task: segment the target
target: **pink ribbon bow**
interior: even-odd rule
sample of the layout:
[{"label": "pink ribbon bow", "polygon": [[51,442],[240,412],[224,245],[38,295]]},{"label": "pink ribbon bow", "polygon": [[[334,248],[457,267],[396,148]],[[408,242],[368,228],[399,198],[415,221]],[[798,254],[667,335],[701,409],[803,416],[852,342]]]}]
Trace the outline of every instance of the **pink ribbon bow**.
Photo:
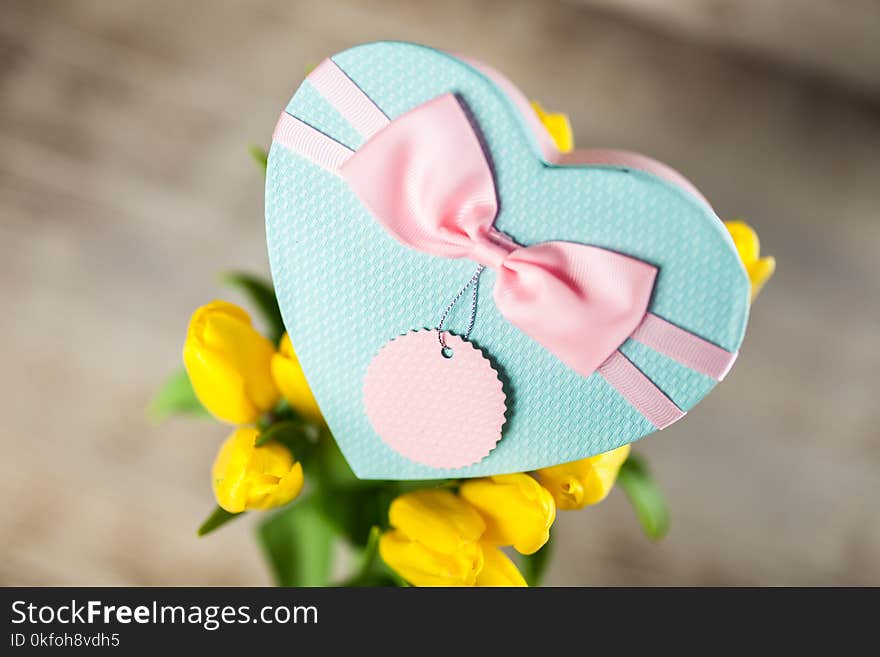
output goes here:
[{"label": "pink ribbon bow", "polygon": [[532,246],[520,246],[493,226],[499,210],[491,168],[467,115],[455,96],[447,93],[428,102],[389,123],[339,166],[339,172],[381,226],[404,245],[441,258],[468,258],[497,271],[493,300],[504,317],[582,376],[590,376],[633,333],[645,317],[657,271],[655,267],[637,259],[597,247],[557,240]]}]

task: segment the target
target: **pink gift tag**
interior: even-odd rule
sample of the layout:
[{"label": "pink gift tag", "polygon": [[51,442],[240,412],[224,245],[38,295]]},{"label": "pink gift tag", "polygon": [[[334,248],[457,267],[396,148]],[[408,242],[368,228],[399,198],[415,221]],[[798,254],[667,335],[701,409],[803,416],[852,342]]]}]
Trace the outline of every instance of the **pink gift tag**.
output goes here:
[{"label": "pink gift tag", "polygon": [[458,336],[445,333],[447,351],[441,349],[436,331],[419,329],[389,341],[373,359],[366,372],[363,391],[366,413],[372,426],[383,442],[403,456],[416,462],[439,468],[458,468],[473,464],[486,457],[501,438],[501,428],[505,421],[506,398],[497,374],[480,350]]}]

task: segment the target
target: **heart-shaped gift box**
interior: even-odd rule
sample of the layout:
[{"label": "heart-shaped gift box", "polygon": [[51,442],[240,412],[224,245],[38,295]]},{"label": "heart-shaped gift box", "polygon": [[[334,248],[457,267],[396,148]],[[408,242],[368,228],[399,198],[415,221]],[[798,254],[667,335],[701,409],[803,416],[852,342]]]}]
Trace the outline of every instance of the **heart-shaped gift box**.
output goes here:
[{"label": "heart-shaped gift box", "polygon": [[[749,281],[728,233],[708,203],[690,183],[668,167],[641,155],[612,151],[559,153],[518,90],[498,73],[478,63],[415,44],[382,42],[354,47],[321,63],[297,90],[278,123],[269,157],[266,188],[266,220],[271,270],[284,320],[306,375],[331,430],[356,474],[361,478],[418,479],[476,476],[533,470],[598,454],[638,439],[677,420],[702,399],[731,368],[744,336],[749,304]],[[463,118],[482,152],[495,197],[489,227],[509,239],[508,252],[522,245],[565,244],[585,255],[595,251],[609,261],[629,260],[652,271],[637,323],[605,353],[609,333],[598,316],[575,333],[586,351],[604,354],[597,362],[578,368],[550,339],[570,320],[564,302],[516,322],[489,291],[500,284],[501,260],[482,272],[470,339],[502,383],[507,412],[494,449],[464,467],[439,467],[430,459],[419,459],[378,433],[365,408],[365,379],[372,362],[388,343],[419,329],[435,329],[446,307],[486,258],[417,248],[389,228],[386,205],[374,201],[388,189],[404,189],[409,206],[423,203],[417,196],[434,194],[433,181],[458,176],[453,123],[461,137]],[[467,428],[479,420],[453,380],[429,392],[450,422],[430,438],[453,454],[470,439]],[[464,301],[445,320],[450,334],[463,334],[470,323]],[[603,296],[590,287],[599,276],[585,264],[573,267],[587,286],[576,291],[584,299]],[[453,160],[422,163],[422,172],[413,162],[434,148],[450,150]],[[421,131],[409,154],[400,151],[400,134],[416,125]],[[407,399],[400,399],[400,412],[420,431]],[[612,267],[603,284],[613,290],[622,275]],[[407,362],[393,370],[406,391]],[[360,159],[358,185],[349,172]],[[384,150],[383,156],[367,160],[366,151]],[[393,397],[384,410],[394,413]],[[412,394],[428,394],[418,385]]]}]

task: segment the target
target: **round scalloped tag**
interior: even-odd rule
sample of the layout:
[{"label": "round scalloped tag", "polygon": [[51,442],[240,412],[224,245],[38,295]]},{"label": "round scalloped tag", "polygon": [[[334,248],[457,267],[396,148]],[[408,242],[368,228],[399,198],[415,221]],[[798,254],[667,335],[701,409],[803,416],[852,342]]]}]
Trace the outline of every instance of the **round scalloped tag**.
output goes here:
[{"label": "round scalloped tag", "polygon": [[373,428],[384,443],[403,456],[413,461],[438,468],[458,468],[474,464],[485,458],[500,440],[506,412],[506,398],[498,375],[481,351],[460,337],[448,333],[444,334],[447,350],[442,350],[436,330],[413,331],[388,342],[372,360],[365,375],[363,393],[366,413]]}]

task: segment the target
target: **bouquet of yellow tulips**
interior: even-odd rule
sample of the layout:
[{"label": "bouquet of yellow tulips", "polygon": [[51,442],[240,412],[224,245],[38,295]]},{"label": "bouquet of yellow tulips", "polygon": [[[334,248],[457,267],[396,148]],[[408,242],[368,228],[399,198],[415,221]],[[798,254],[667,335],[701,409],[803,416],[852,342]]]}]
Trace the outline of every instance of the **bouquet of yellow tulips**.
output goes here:
[{"label": "bouquet of yellow tulips", "polygon": [[[150,411],[159,419],[178,413],[210,417],[235,427],[220,447],[210,473],[217,506],[197,530],[202,537],[247,512],[267,513],[258,528],[258,537],[279,586],[339,585],[355,586],[522,586],[539,584],[550,557],[551,529],[558,511],[577,510],[603,501],[617,482],[624,490],[647,537],[659,541],[668,530],[668,509],[644,462],[626,445],[604,454],[532,472],[463,480],[413,481],[360,481],[352,473],[326,425],[284,327],[272,285],[254,276],[238,273],[226,275],[222,281],[242,291],[261,315],[269,335],[259,333],[246,310],[225,301],[214,301],[195,310],[190,321],[183,350],[183,368],[171,377],[155,397]],[[735,221],[726,223],[751,279],[753,298],[774,271],[774,259],[760,257],[758,237],[746,223]],[[359,560],[345,580],[330,582],[335,542],[343,541],[359,553]],[[535,104],[535,110],[562,150],[570,150],[573,142],[567,116],[547,113]],[[252,155],[265,168],[266,153],[255,147]]]}]

